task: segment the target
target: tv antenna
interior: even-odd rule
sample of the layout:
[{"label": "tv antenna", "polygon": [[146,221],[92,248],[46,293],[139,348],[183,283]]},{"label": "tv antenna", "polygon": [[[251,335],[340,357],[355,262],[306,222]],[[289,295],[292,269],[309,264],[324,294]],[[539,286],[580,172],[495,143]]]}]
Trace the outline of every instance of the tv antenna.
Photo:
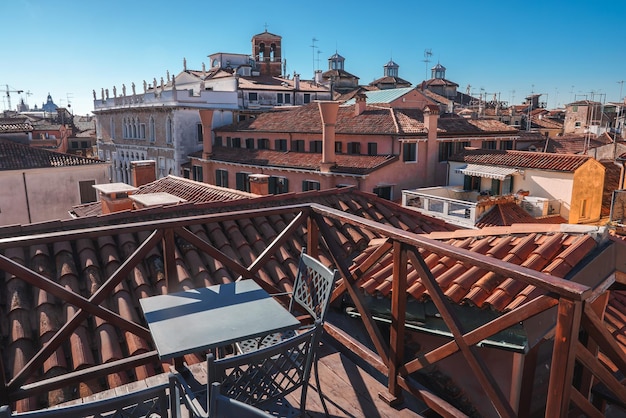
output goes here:
[{"label": "tv antenna", "polygon": [[424,50],[424,59],[421,61],[425,62],[426,79],[428,79],[428,66],[431,61],[430,57],[431,58],[433,54],[432,51],[433,50],[429,48]]},{"label": "tv antenna", "polygon": [[318,41],[314,36],[312,39],[312,44],[309,46],[312,48],[313,64],[313,73],[315,73],[315,64],[316,56],[315,58],[316,52],[316,47],[315,43]]}]

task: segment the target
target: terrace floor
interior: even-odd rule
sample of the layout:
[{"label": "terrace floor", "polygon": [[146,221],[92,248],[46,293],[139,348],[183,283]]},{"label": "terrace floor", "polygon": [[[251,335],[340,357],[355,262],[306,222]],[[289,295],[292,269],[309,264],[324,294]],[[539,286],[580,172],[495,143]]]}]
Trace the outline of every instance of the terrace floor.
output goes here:
[{"label": "terrace floor", "polygon": [[[377,380],[330,344],[322,343],[319,349],[319,358],[318,367],[322,389],[331,418],[348,417],[389,418],[433,416],[433,414],[427,415],[428,408],[409,395],[405,396],[404,402],[395,408],[390,406],[379,397],[378,393],[386,390],[386,386]],[[64,406],[118,396],[149,386],[166,383],[168,379],[167,372],[147,379],[95,394],[88,398],[79,399],[64,404]],[[314,384],[315,380],[312,375],[307,396],[307,417],[324,417],[324,412]],[[198,363],[189,367],[193,374],[193,378],[187,377],[192,385],[205,385],[207,380],[205,363]],[[300,390],[288,395],[287,400],[294,408],[299,408]]]}]

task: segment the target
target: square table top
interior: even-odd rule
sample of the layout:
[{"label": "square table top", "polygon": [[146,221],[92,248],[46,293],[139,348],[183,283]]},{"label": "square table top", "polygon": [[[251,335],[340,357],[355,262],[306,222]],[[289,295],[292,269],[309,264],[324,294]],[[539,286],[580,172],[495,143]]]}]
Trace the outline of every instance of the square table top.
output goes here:
[{"label": "square table top", "polygon": [[140,299],[140,303],[161,360],[177,357],[187,354],[224,346],[235,342],[298,327],[301,323],[276,300],[251,279],[231,283],[218,285]]}]

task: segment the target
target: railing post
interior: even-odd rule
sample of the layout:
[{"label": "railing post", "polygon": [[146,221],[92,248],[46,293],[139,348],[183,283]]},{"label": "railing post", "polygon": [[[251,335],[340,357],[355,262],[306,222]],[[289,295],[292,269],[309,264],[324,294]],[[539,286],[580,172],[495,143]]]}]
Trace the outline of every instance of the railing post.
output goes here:
[{"label": "railing post", "polygon": [[178,281],[175,256],[175,250],[174,233],[173,229],[169,228],[164,231],[163,240],[163,251],[165,275],[166,275],[167,291],[169,293],[175,292],[178,288]]},{"label": "railing post", "polygon": [[545,416],[567,418],[570,402],[575,359],[575,346],[578,341],[578,336],[582,311],[582,302],[568,300],[560,297],[558,308],[556,327],[552,357]]},{"label": "railing post", "polygon": [[388,393],[379,394],[380,397],[391,405],[402,402],[402,394],[400,386],[398,384],[398,370],[402,366],[404,359],[405,330],[407,278],[407,254],[404,245],[398,241],[394,241],[393,246],[393,271],[391,301],[391,314],[390,345],[389,360]]},{"label": "railing post", "polygon": [[309,213],[307,220],[307,254],[313,258],[318,259],[319,253],[318,249],[319,243],[319,229],[317,225],[312,216],[311,217]]}]

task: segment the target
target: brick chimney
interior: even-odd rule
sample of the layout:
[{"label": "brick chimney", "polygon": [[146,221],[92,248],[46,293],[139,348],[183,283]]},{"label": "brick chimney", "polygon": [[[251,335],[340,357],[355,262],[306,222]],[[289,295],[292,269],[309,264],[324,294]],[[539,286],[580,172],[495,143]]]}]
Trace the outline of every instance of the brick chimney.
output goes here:
[{"label": "brick chimney", "polygon": [[124,183],[108,183],[106,184],[99,184],[91,186],[98,191],[102,207],[102,213],[105,214],[128,210],[133,210],[133,203],[129,196],[139,189]]},{"label": "brick chimney", "polygon": [[364,93],[360,93],[356,95],[355,100],[355,111],[354,115],[357,116],[361,114],[365,111],[366,107],[366,96]]},{"label": "brick chimney", "polygon": [[213,109],[204,109],[199,111],[201,121],[202,125],[203,137],[203,150],[202,159],[209,159],[212,153],[213,134],[212,127],[212,123],[213,119],[214,111]]},{"label": "brick chimney", "polygon": [[250,185],[250,192],[259,195],[269,195],[269,175],[263,174],[252,174],[248,177]]},{"label": "brick chimney", "polygon": [[425,177],[427,182],[425,186],[431,186],[435,184],[436,180],[436,172],[438,161],[439,145],[437,141],[437,130],[439,115],[439,108],[435,105],[426,105],[423,111],[424,125],[428,131],[427,138],[426,173]]},{"label": "brick chimney", "polygon": [[322,140],[322,158],[320,170],[323,172],[330,172],[330,170],[335,164],[336,155],[335,154],[335,128],[337,120],[339,103],[332,101],[320,101],[318,104],[323,125]]},{"label": "brick chimney", "polygon": [[156,180],[156,161],[152,160],[144,160],[142,161],[131,161],[131,177],[133,186],[138,187],[152,182]]}]

